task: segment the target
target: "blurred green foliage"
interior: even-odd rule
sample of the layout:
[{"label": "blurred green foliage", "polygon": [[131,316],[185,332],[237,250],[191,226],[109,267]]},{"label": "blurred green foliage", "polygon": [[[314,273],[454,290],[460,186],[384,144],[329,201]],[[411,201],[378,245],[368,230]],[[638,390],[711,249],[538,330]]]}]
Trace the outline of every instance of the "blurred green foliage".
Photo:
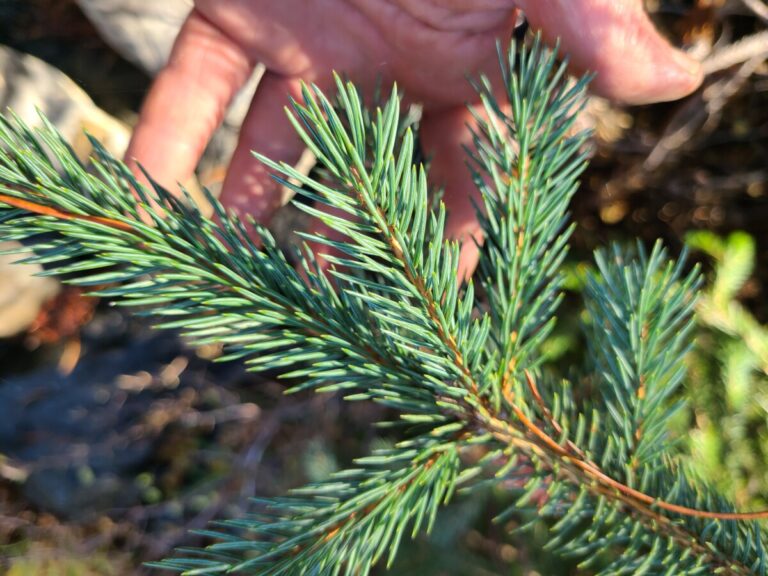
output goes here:
[{"label": "blurred green foliage", "polygon": [[125,573],[126,565],[112,554],[101,553],[83,554],[74,554],[63,550],[50,548],[36,543],[28,549],[24,555],[11,560],[5,576],[119,576]]},{"label": "blurred green foliage", "polygon": [[765,506],[768,498],[768,328],[760,324],[739,299],[754,271],[756,255],[755,240],[744,232],[734,232],[725,239],[707,231],[696,231],[687,235],[686,242],[691,249],[702,252],[711,260],[712,269],[697,308],[698,332],[696,346],[692,355],[688,396],[694,421],[690,436],[693,464],[702,476],[712,481],[724,492],[732,495],[740,506],[754,507]]},{"label": "blurred green foliage", "polygon": [[[758,509],[768,506],[768,326],[761,324],[743,302],[756,271],[757,252],[755,239],[745,232],[737,231],[724,238],[706,229],[688,233],[685,239],[686,248],[702,257],[709,270],[705,289],[700,294],[697,309],[696,344],[689,358],[690,371],[685,392],[690,410],[670,423],[677,436],[687,440],[691,454],[691,464],[697,473],[734,499],[740,508]],[[580,356],[585,345],[578,329],[579,318],[584,319],[580,296],[584,289],[584,280],[592,267],[584,262],[572,262],[564,268],[565,278],[564,285],[573,297],[569,299],[569,313],[561,316],[556,329],[542,348],[550,360],[558,361]]]}]

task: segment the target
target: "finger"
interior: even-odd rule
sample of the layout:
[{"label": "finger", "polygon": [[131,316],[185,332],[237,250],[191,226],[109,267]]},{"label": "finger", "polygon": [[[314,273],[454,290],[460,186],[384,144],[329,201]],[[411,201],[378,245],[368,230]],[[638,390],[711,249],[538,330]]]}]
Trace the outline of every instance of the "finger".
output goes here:
[{"label": "finger", "polygon": [[210,137],[220,123],[231,99],[248,78],[254,66],[240,48],[194,10],[185,22],[175,43],[168,63],[155,80],[143,105],[138,123],[126,153],[129,165],[141,164],[157,182],[173,190],[177,182],[185,182],[190,179]]},{"label": "finger", "polygon": [[533,27],[541,28],[547,40],[553,41],[560,37],[565,52],[578,70],[597,72],[592,88],[610,98],[632,104],[674,100],[689,94],[699,86],[702,80],[702,72],[699,63],[673,47],[659,34],[644,11],[641,0],[517,0]]},{"label": "finger", "polygon": [[472,135],[468,127],[474,119],[465,105],[445,110],[425,112],[421,122],[420,138],[425,153],[430,160],[430,179],[433,185],[444,188],[443,198],[447,208],[446,236],[458,240],[461,244],[460,261],[458,274],[460,279],[469,278],[476,267],[479,257],[479,245],[482,241],[482,230],[477,218],[474,202],[480,202],[480,195],[474,183],[464,148],[472,145]]},{"label": "finger", "polygon": [[253,150],[275,161],[294,165],[299,162],[305,147],[287,117],[283,107],[289,104],[290,97],[299,99],[301,87],[299,80],[283,77],[267,72],[261,80],[242,127],[237,147],[233,155],[223,186],[221,200],[224,205],[242,215],[249,214],[261,223],[267,223],[274,213],[283,203],[282,187],[273,179],[271,171],[253,156]]},{"label": "finger", "polygon": [[[318,267],[321,272],[326,272],[334,266],[328,258],[345,258],[346,256],[342,251],[337,248],[321,242],[309,241],[308,246],[316,259]],[[308,232],[313,235],[322,238],[341,243],[348,241],[350,240],[345,234],[330,226],[325,222],[317,218],[313,218],[310,223]],[[352,218],[348,213],[338,208],[329,206],[323,206],[322,211],[333,217],[337,217],[347,219]],[[334,280],[331,275],[329,279]]]}]

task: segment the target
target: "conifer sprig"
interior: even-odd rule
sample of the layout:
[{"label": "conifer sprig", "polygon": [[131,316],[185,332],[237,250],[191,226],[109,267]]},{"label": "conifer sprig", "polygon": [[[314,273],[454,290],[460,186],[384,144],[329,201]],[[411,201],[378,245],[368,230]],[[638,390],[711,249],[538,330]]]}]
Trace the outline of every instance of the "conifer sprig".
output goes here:
[{"label": "conifer sprig", "polygon": [[587,78],[568,83],[565,62],[558,63],[536,37],[531,48],[519,51],[513,46],[507,55],[500,53],[507,102],[501,106],[489,81],[483,77],[476,85],[482,104],[482,114],[476,113],[477,126],[474,138],[474,150],[470,150],[476,184],[482,193],[483,205],[479,215],[486,237],[480,261],[480,274],[487,291],[492,322],[492,340],[495,345],[487,350],[487,361],[498,366],[493,378],[497,390],[509,382],[519,382],[524,371],[534,369],[542,361],[538,349],[551,332],[560,298],[560,267],[566,255],[572,228],[568,226],[568,205],[578,186],[578,178],[586,165],[586,132],[577,133],[573,130],[575,119],[585,103]]},{"label": "conifer sprig", "polygon": [[626,256],[615,247],[610,252],[600,251],[596,254],[597,272],[589,276],[586,289],[586,303],[590,318],[603,318],[603,325],[588,327],[589,351],[598,388],[603,397],[605,411],[609,417],[605,424],[614,432],[617,442],[613,456],[617,469],[635,470],[641,466],[653,466],[668,451],[667,424],[681,404],[668,398],[681,386],[686,371],[684,359],[692,344],[694,293],[701,283],[698,273],[682,274],[683,258],[675,266],[658,244],[649,257],[639,245],[637,259],[628,265],[621,265]]},{"label": "conifer sprig", "polygon": [[[261,157],[296,191],[315,202],[301,207],[342,234],[341,241],[311,234],[307,239],[337,249],[326,277],[308,249],[298,255],[304,278],[289,264],[266,229],[251,222],[260,242],[214,200],[216,223],[156,185],[147,189],[96,144],[91,174],[49,125],[35,132],[16,119],[0,119],[0,239],[20,239],[49,273],[162,319],[162,326],[179,328],[196,343],[225,343],[228,358],[242,358],[253,370],[274,369],[300,381],[299,388],[342,392],[349,400],[371,400],[389,405],[398,415],[403,440],[389,450],[374,453],[329,480],[261,504],[254,515],[219,523],[206,533],[219,541],[204,550],[187,551],[160,566],[193,574],[240,572],[260,574],[367,574],[381,558],[393,559],[402,536],[432,526],[439,507],[477,474],[506,459],[496,478],[511,474],[520,457],[533,465],[525,492],[510,512],[537,503],[541,515],[555,519],[550,547],[604,573],[765,574],[765,549],[758,523],[767,513],[742,514],[687,472],[665,429],[681,379],[698,276],[670,263],[662,249],[632,254],[615,249],[597,254],[598,270],[587,288],[591,353],[581,380],[591,382],[596,394],[544,377],[539,370],[542,344],[552,328],[559,298],[559,270],[568,248],[567,207],[584,164],[584,136],[570,133],[587,82],[572,82],[537,38],[531,50],[513,51],[501,62],[509,102],[497,104],[486,80],[478,84],[485,113],[478,114],[473,162],[482,199],[480,214],[487,238],[479,274],[488,302],[477,299],[472,283],[457,284],[458,244],[443,239],[445,207],[431,209],[425,170],[413,164],[415,137],[402,129],[396,90],[384,108],[369,116],[353,86],[337,80],[338,100],[335,106],[315,87],[307,87],[290,112],[296,128],[327,174],[321,181]],[[488,455],[479,463],[465,463],[464,447],[481,446]]]},{"label": "conifer sprig", "polygon": [[[487,319],[473,320],[474,294],[471,283],[463,294],[456,280],[459,249],[456,242],[443,240],[446,214],[444,205],[430,212],[425,169],[413,165],[414,139],[410,130],[398,138],[400,105],[395,88],[388,103],[368,126],[356,88],[337,79],[340,107],[346,117],[342,120],[330,102],[314,87],[305,87],[303,103],[294,103],[292,118],[297,131],[330,175],[331,182],[321,183],[296,171],[287,164],[278,165],[263,157],[258,158],[299,185],[284,182],[298,193],[318,201],[315,207],[299,206],[347,237],[341,242],[316,235],[307,235],[308,240],[338,249],[344,256],[328,255],[327,260],[339,267],[331,270],[339,285],[339,291],[361,299],[368,305],[385,339],[390,340],[397,359],[411,358],[442,381],[453,380],[470,389],[478,389],[481,377],[478,373],[488,332]],[[344,215],[334,214],[321,208],[341,208]],[[438,351],[432,356],[425,355],[425,349]]]}]

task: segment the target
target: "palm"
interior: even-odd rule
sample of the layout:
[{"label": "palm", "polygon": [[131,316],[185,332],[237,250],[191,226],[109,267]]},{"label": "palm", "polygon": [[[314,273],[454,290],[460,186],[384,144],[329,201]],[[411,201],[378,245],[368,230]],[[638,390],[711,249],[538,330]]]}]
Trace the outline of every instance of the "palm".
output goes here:
[{"label": "palm", "polygon": [[329,80],[329,70],[339,70],[351,76],[364,90],[383,80],[385,85],[397,80],[410,98],[441,106],[461,104],[471,97],[472,92],[465,75],[498,68],[494,61],[496,40],[509,36],[513,23],[514,5],[507,0],[488,2],[465,0],[453,1],[454,9],[436,9],[429,0],[406,0],[399,2],[380,0],[296,0],[284,2],[201,0],[196,4],[200,13],[236,41],[251,58],[263,62],[271,72],[324,84]]},{"label": "palm", "polygon": [[[460,238],[479,234],[470,198],[473,185],[464,164],[462,145],[470,144],[465,103],[475,96],[466,78],[481,73],[495,74],[496,41],[509,38],[518,5],[548,38],[560,37],[577,68],[593,68],[599,73],[596,88],[610,97],[633,102],[673,99],[692,91],[701,80],[696,65],[674,50],[655,32],[637,0],[281,0],[198,0],[178,39],[168,66],[159,77],[147,99],[128,155],[141,161],[159,181],[168,184],[188,178],[233,94],[245,81],[255,63],[261,62],[268,68],[248,113],[223,187],[222,201],[231,208],[266,221],[280,204],[280,192],[262,167],[251,158],[250,149],[278,160],[297,162],[303,147],[282,112],[288,94],[296,95],[302,79],[329,89],[333,69],[347,75],[369,95],[378,84],[387,86],[396,80],[409,99],[424,104],[421,141],[432,160],[434,184],[443,185],[450,215],[446,232]],[[475,243],[465,244],[465,266],[473,267]]]}]

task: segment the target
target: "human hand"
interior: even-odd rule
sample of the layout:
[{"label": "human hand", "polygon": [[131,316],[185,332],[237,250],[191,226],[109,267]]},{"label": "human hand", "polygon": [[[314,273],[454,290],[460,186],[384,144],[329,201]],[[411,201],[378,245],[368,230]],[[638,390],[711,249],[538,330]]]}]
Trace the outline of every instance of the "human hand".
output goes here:
[{"label": "human hand", "polygon": [[[267,69],[248,112],[224,182],[221,199],[227,207],[266,223],[281,203],[281,191],[266,169],[249,154],[252,149],[280,162],[297,163],[304,149],[282,110],[290,94],[297,98],[301,79],[331,91],[332,70],[345,74],[369,96],[379,82],[386,86],[396,80],[409,101],[424,104],[420,141],[432,161],[430,178],[444,189],[449,214],[446,233],[459,239],[480,236],[471,200],[474,189],[461,146],[472,141],[466,125],[470,118],[464,105],[477,97],[466,79],[482,73],[497,79],[496,40],[510,38],[517,8],[522,9],[533,26],[541,29],[548,40],[559,38],[576,71],[596,71],[593,90],[615,100],[636,104],[677,99],[693,91],[702,82],[699,64],[671,46],[654,29],[638,0],[286,0],[197,0],[175,43],[168,65],[157,77],[146,100],[126,157],[141,163],[156,180],[170,188],[191,177],[209,139],[221,121],[229,101],[248,78],[255,64],[262,61]],[[462,245],[462,272],[473,268],[478,255],[474,241]]]}]

